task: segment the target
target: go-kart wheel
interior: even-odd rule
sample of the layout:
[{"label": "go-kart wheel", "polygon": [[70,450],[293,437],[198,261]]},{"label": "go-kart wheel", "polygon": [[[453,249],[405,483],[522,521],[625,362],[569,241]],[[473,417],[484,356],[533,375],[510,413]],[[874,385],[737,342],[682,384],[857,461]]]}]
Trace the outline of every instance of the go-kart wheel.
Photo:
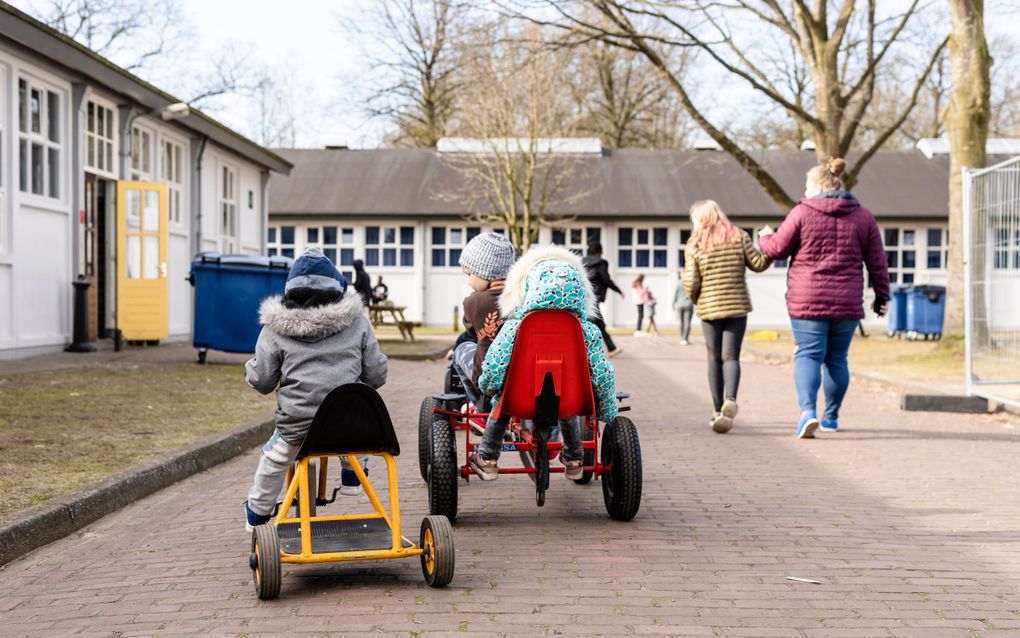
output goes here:
[{"label": "go-kart wheel", "polygon": [[422,571],[426,582],[429,586],[436,588],[446,586],[453,578],[455,566],[455,552],[452,527],[448,518],[440,515],[426,516],[422,521],[420,536],[420,546],[423,551],[421,558]]},{"label": "go-kart wheel", "polygon": [[280,592],[282,576],[282,569],[277,529],[275,525],[268,523],[255,526],[252,535],[252,550],[250,561],[256,593],[260,599],[267,600],[276,598]]},{"label": "go-kart wheel", "polygon": [[440,407],[440,403],[430,396],[422,400],[419,414],[418,433],[418,458],[420,473],[423,481],[428,481],[427,469],[429,460],[430,446],[430,434],[432,421],[438,418],[433,411],[436,408]]},{"label": "go-kart wheel", "polygon": [[[588,467],[595,465],[596,452],[595,449],[585,449],[583,453],[583,466]],[[594,475],[594,471],[584,471],[581,478],[574,481],[577,484],[581,485],[588,484],[592,479]],[[583,439],[586,443],[595,439],[593,429],[585,427]]]},{"label": "go-kart wheel", "polygon": [[445,516],[450,522],[454,522],[457,514],[459,469],[457,464],[456,441],[453,429],[449,422],[444,420],[435,420],[432,424],[430,441],[431,445],[428,469],[429,511],[432,515]]},{"label": "go-kart wheel", "polygon": [[640,445],[636,428],[631,420],[625,417],[619,416],[606,426],[603,435],[601,463],[612,468],[602,476],[602,486],[606,509],[611,518],[623,521],[631,520],[639,510],[642,488],[642,465]]}]

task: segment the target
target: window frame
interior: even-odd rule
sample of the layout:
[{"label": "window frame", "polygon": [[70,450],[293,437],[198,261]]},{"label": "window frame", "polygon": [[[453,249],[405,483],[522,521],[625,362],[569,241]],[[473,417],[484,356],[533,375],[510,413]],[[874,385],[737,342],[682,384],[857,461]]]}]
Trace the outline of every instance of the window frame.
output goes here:
[{"label": "window frame", "polygon": [[[582,257],[586,255],[588,247],[591,243],[596,242],[602,243],[602,226],[580,225],[570,225],[566,226],[552,227],[550,235],[550,242],[555,245],[561,246]],[[580,240],[575,242],[573,234],[575,230],[580,232]],[[563,233],[563,241],[557,241],[556,233]]]},{"label": "window frame", "polygon": [[[238,212],[238,176],[239,172],[237,168],[230,163],[221,161],[218,165],[217,176],[217,220],[219,240],[222,252],[226,254],[233,252],[238,244],[239,223]],[[230,229],[224,229],[229,219]],[[228,233],[226,230],[233,231]]]},{"label": "window frame", "polygon": [[[181,229],[187,226],[187,216],[182,212],[188,209],[188,201],[187,197],[188,189],[187,146],[185,142],[173,136],[163,134],[158,137],[159,159],[157,169],[160,182],[166,184],[168,188],[168,220],[171,227]],[[168,157],[166,153],[167,147],[173,148],[176,152],[175,157],[177,161],[174,170],[178,175],[168,174],[166,163]]]},{"label": "window frame", "polygon": [[[996,221],[989,225],[990,265],[993,271],[1020,271],[1020,228],[1015,223]],[[1004,234],[1004,239],[1000,239],[1000,233]]]},{"label": "window frame", "polygon": [[[414,253],[417,231],[416,225],[370,223],[363,226],[364,231],[364,262],[366,268],[380,269],[390,271],[413,269],[415,265],[415,257]],[[386,250],[394,250],[394,265],[385,265]],[[377,241],[369,243],[369,229],[377,229],[378,233]],[[403,232],[406,228],[411,231],[411,242],[403,242]],[[386,231],[393,231],[393,242],[386,242]],[[410,251],[410,263],[404,264],[404,258],[406,251]],[[371,251],[375,251],[375,258],[373,261]]]},{"label": "window frame", "polygon": [[[666,272],[669,268],[669,224],[663,225],[652,223],[626,226],[616,226],[615,248],[616,252],[614,259],[616,268],[623,270],[649,270],[655,272]],[[637,260],[640,251],[648,251],[648,265],[638,265]],[[622,243],[621,234],[625,229],[631,232],[630,244]],[[663,243],[655,243],[656,233],[660,229],[663,233]],[[661,252],[663,259],[663,265],[659,266],[655,265],[656,254]],[[645,242],[639,242],[639,238],[642,231],[648,232]],[[624,266],[622,257],[625,252],[629,255],[628,264]]]},{"label": "window frame", "polygon": [[[25,196],[40,198],[52,202],[63,202],[67,192],[64,167],[66,142],[68,133],[64,115],[68,103],[67,92],[51,82],[41,79],[35,75],[23,71],[17,74],[17,115],[16,119],[17,140],[16,151],[19,155],[18,168],[18,190]],[[35,174],[31,157],[36,146],[40,148],[41,156],[40,169],[42,174],[39,193],[34,190]],[[33,131],[31,108],[32,94],[35,90],[39,92],[39,131]],[[57,97],[57,115],[52,114],[51,96]],[[25,99],[21,98],[23,83],[25,87]],[[23,156],[21,151],[23,145],[26,149]],[[55,131],[56,139],[51,136]]]},{"label": "window frame", "polygon": [[[915,227],[897,225],[897,226],[881,226],[883,244],[887,259],[890,285],[912,285],[917,282],[917,278],[920,269],[918,265],[918,253],[925,249],[918,241],[919,229]],[[904,266],[904,255],[908,253],[913,253],[913,266],[909,267]],[[890,244],[889,240],[890,232],[895,233],[896,243]],[[907,233],[911,234],[913,239],[911,244],[905,244]],[[895,260],[890,258],[895,254]]]},{"label": "window frame", "polygon": [[[296,254],[297,243],[299,229],[306,227],[295,224],[276,223],[267,225],[266,236],[267,256],[283,256],[293,258]],[[293,229],[293,241],[290,243],[283,242],[283,228],[288,227]],[[288,255],[283,254],[284,250],[288,250],[292,253]]]},{"label": "window frame", "polygon": [[[131,152],[129,168],[130,177],[132,181],[155,182],[158,173],[157,158],[157,137],[155,129],[136,123],[132,125],[131,138]],[[148,139],[148,150],[143,157],[142,139]],[[147,172],[143,163],[146,159],[149,165]],[[137,161],[139,165],[135,166]]]},{"label": "window frame", "polygon": [[[303,248],[314,247],[319,247],[338,269],[346,268],[353,269],[353,260],[357,258],[356,253],[356,226],[337,223],[324,223],[299,226],[300,232],[304,232]],[[328,227],[336,230],[336,241],[331,243],[326,242],[325,231]],[[309,240],[307,232],[315,230],[319,238],[315,241]],[[350,263],[343,263],[344,251],[349,251]],[[345,231],[349,231],[349,239],[344,239]],[[295,244],[297,239],[297,231],[295,237]],[[329,251],[334,251],[332,257]]]},{"label": "window frame", "polygon": [[[946,270],[948,265],[948,256],[949,242],[948,237],[949,231],[947,227],[930,227],[925,227],[925,258],[924,265],[927,270]],[[938,231],[940,243],[933,245],[930,240],[932,231]],[[930,261],[933,253],[938,254],[939,260],[939,266],[931,266]]]},{"label": "window frame", "polygon": [[[86,170],[100,176],[117,179],[116,168],[118,156],[118,113],[114,105],[100,98],[92,97],[87,102],[86,108],[85,135],[85,158],[84,165]],[[93,123],[98,121],[98,112],[101,108],[105,113],[104,121],[111,132],[111,137],[91,129]],[[93,151],[98,151],[101,147],[108,151],[109,165],[103,167],[93,161]],[[90,120],[89,113],[90,109],[96,114]]]},{"label": "window frame", "polygon": [[[455,222],[451,224],[435,224],[427,227],[428,250],[427,257],[427,264],[430,269],[440,269],[448,271],[460,270],[459,261],[460,255],[470,239],[487,230],[483,225],[461,222]],[[451,232],[458,229],[461,233],[461,242],[451,242],[451,233]],[[439,229],[443,230],[443,243],[438,243],[434,241],[436,237],[435,232]],[[443,265],[435,265],[435,258],[440,252],[443,256]]]}]

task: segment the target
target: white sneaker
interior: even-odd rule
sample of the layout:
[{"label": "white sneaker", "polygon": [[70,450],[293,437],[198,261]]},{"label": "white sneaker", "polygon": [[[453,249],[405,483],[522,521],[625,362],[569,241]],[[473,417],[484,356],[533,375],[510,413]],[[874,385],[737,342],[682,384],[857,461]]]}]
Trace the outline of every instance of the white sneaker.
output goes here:
[{"label": "white sneaker", "polygon": [[364,493],[364,489],[362,485],[352,486],[344,486],[342,485],[340,489],[340,494],[346,496],[359,496]]},{"label": "white sneaker", "polygon": [[682,339],[680,342],[681,345],[687,346],[689,345],[689,341],[685,339]]},{"label": "white sneaker", "polygon": [[638,337],[647,337],[648,333],[642,330],[640,330],[634,332],[633,336]]},{"label": "white sneaker", "polygon": [[557,457],[557,461],[565,468],[564,475],[569,480],[578,480],[582,478],[583,474],[583,462],[579,460],[573,461],[568,461],[563,458],[562,453]]}]

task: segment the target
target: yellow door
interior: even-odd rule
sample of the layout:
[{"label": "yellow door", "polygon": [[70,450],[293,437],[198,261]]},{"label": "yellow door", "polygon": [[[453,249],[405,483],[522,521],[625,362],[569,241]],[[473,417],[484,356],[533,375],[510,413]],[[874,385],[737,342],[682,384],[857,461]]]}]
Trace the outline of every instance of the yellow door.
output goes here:
[{"label": "yellow door", "polygon": [[168,337],[167,232],[167,186],[163,184],[119,180],[117,184],[117,318],[117,326],[125,340],[159,340]]}]

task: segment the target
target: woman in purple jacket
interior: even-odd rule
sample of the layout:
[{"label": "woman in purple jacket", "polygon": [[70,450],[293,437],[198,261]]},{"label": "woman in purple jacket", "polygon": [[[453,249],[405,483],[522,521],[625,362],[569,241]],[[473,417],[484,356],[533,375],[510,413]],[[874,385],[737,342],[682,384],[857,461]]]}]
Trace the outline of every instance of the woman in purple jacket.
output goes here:
[{"label": "woman in purple jacket", "polygon": [[[885,314],[890,293],[887,262],[880,232],[874,217],[843,185],[841,176],[846,166],[845,160],[836,158],[811,169],[807,174],[805,197],[793,209],[776,232],[767,227],[759,232],[759,245],[764,254],[773,259],[789,259],[787,301],[796,347],[794,358],[794,376],[801,412],[796,434],[800,438],[813,438],[816,430],[837,431],[840,407],[850,381],[847,353],[856,328],[865,315],[863,307],[864,282],[862,263],[866,266],[875,294],[873,309],[879,317]],[[820,422],[817,416],[816,404],[819,387],[824,383],[825,408]]]}]

